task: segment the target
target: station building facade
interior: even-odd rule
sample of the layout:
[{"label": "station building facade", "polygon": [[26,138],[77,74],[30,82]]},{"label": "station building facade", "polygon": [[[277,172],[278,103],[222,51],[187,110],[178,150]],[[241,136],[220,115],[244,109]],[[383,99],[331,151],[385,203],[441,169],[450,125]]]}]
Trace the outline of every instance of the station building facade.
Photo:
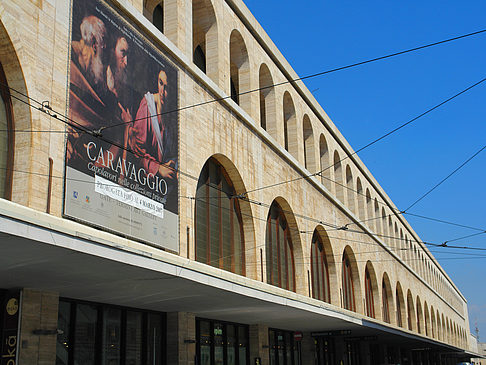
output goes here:
[{"label": "station building facade", "polygon": [[281,364],[454,364],[475,355],[470,342],[467,301],[301,81],[241,0],[113,0],[29,1],[13,0],[0,2],[0,147],[0,231],[0,264],[2,364]]}]

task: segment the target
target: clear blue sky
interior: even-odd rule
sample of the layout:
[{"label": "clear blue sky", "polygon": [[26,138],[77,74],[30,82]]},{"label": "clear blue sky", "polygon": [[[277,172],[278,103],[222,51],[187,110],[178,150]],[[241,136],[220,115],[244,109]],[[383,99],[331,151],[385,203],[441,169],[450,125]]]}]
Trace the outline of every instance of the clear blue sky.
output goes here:
[{"label": "clear blue sky", "polygon": [[[414,1],[408,2],[386,1],[307,1],[299,3],[286,0],[243,0],[299,76],[303,76],[476,31],[486,28],[486,2],[481,0],[467,1]],[[307,85],[327,113],[355,150],[469,86],[486,77],[486,32],[476,36],[421,51],[307,80]],[[400,210],[406,208],[486,144],[486,82],[359,154],[361,158]],[[486,229],[486,150],[409,211],[418,214]],[[486,342],[486,252],[431,248],[434,255],[468,300],[471,331],[478,325],[481,342]],[[423,240],[438,243],[478,232],[421,219],[406,217]],[[464,246],[486,247],[486,234],[450,243]]]}]

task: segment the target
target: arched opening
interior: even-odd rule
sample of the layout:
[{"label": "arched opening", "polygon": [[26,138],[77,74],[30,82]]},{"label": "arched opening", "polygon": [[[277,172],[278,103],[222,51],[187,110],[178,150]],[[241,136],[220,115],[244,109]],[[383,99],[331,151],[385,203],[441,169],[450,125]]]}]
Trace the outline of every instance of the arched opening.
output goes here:
[{"label": "arched opening", "polygon": [[358,215],[361,220],[365,219],[365,199],[363,191],[363,189],[361,181],[359,177],[357,177],[356,189],[357,193],[358,211]]},{"label": "arched opening", "polygon": [[408,290],[407,295],[407,313],[408,329],[411,331],[416,329],[416,324],[415,307],[413,302],[413,298],[410,290]]},{"label": "arched opening", "polygon": [[399,282],[397,282],[395,294],[396,304],[397,309],[396,312],[396,320],[397,326],[404,328],[404,322],[403,320],[405,316],[405,303],[403,293],[401,286]]},{"label": "arched opening", "polygon": [[295,108],[290,92],[286,91],[283,97],[283,110],[284,132],[284,147],[294,158],[298,159],[298,148],[297,129],[296,122],[297,124]]},{"label": "arched opening", "polygon": [[320,162],[321,180],[322,184],[331,192],[331,176],[330,171],[331,173],[330,159],[328,146],[325,137],[321,133],[319,142],[320,158]]},{"label": "arched opening", "polygon": [[315,163],[315,155],[314,140],[313,131],[311,123],[309,116],[305,113],[303,120],[303,131],[304,153],[304,164],[307,170],[312,171],[310,172],[315,172],[316,168]]},{"label": "arched opening", "polygon": [[387,219],[386,212],[384,207],[382,207],[381,214],[381,221],[383,229],[383,234],[382,238],[383,242],[386,242],[391,248],[387,223]]},{"label": "arched opening", "polygon": [[275,200],[271,205],[267,220],[266,239],[266,261],[267,283],[292,291],[296,291],[295,273],[294,254],[294,250],[292,242],[292,237],[287,219],[282,208]]},{"label": "arched opening", "polygon": [[419,297],[417,295],[416,300],[416,309],[417,313],[416,317],[417,323],[417,332],[419,333],[423,333],[424,329],[424,320],[422,307],[421,302]]},{"label": "arched opening", "polygon": [[195,252],[196,260],[203,263],[242,275],[246,274],[245,261],[245,242],[243,221],[241,211],[241,205],[246,203],[238,199],[234,184],[227,171],[219,161],[212,157],[205,164],[198,179],[195,204],[195,235],[196,241]]},{"label": "arched opening", "polygon": [[248,54],[246,46],[242,36],[237,30],[233,30],[230,37],[230,95],[233,101],[238,104],[249,114],[251,109],[250,95],[245,92],[250,90],[250,68]]},{"label": "arched opening", "polygon": [[435,315],[434,308],[432,305],[430,310],[431,328],[431,334],[432,338],[437,338],[437,333]]},{"label": "arched opening", "polygon": [[398,254],[402,257],[403,257],[403,253],[404,249],[403,250],[404,244],[404,235],[402,229],[400,229],[400,238],[397,249],[398,250]]},{"label": "arched opening", "polygon": [[436,318],[437,322],[437,336],[438,340],[443,340],[443,336],[442,323],[440,317],[439,312],[437,309],[437,314]]},{"label": "arched opening", "polygon": [[263,129],[267,130],[272,137],[277,138],[277,131],[275,109],[275,91],[273,85],[273,80],[269,69],[266,64],[261,64],[259,72],[259,84],[260,118],[260,125]]},{"label": "arched opening", "polygon": [[366,192],[366,202],[367,218],[367,222],[366,222],[369,228],[371,228],[372,222],[370,222],[373,218],[373,207],[371,195],[369,190],[367,187]]},{"label": "arched opening", "polygon": [[14,154],[14,129],[15,131],[12,101],[10,97],[10,92],[2,64],[0,62],[0,198],[11,200],[12,194],[12,178]]},{"label": "arched opening", "polygon": [[346,183],[347,191],[346,191],[348,207],[352,212],[355,212],[355,196],[353,186],[353,178],[350,166],[348,164],[346,167]]},{"label": "arched opening", "polygon": [[376,318],[376,314],[375,311],[376,307],[375,305],[375,301],[378,297],[378,292],[376,276],[373,266],[369,260],[366,265],[365,272],[365,314],[369,317]]},{"label": "arched opening", "polygon": [[160,2],[160,3],[156,5],[152,13],[152,22],[157,29],[162,33],[164,33],[164,13],[163,2]]},{"label": "arched opening", "polygon": [[205,73],[218,85],[218,33],[216,17],[210,0],[192,0],[192,31],[193,61],[195,65]]},{"label": "arched opening", "polygon": [[[330,275],[330,270],[328,262],[328,258],[333,259],[331,248],[327,235],[322,227],[319,229],[315,229],[312,237],[311,250],[311,267],[312,289],[312,297],[331,304]],[[332,260],[331,264],[333,264]]]},{"label": "arched opening", "polygon": [[357,265],[355,257],[353,252],[348,245],[343,252],[342,261],[342,307],[348,310],[356,312],[358,311],[359,302],[360,298],[356,298],[356,293],[360,292],[359,278]]},{"label": "arched opening", "polygon": [[383,321],[387,323],[391,323],[392,318],[390,314],[393,312],[393,298],[392,294],[390,281],[387,273],[384,273],[382,280],[382,317]]},{"label": "arched opening", "polygon": [[375,225],[375,231],[376,235],[382,236],[382,229],[381,225],[380,212],[378,200],[379,199],[375,198],[374,207],[374,213],[375,221],[374,219]]},{"label": "arched opening", "polygon": [[333,164],[334,168],[334,184],[335,188],[336,196],[341,202],[344,202],[343,176],[342,172],[341,159],[337,150],[334,153],[334,160]]},{"label": "arched opening", "polygon": [[389,216],[388,219],[388,232],[389,236],[390,236],[388,240],[389,244],[389,245],[392,249],[395,247],[395,243],[393,231],[393,225],[391,216]]}]

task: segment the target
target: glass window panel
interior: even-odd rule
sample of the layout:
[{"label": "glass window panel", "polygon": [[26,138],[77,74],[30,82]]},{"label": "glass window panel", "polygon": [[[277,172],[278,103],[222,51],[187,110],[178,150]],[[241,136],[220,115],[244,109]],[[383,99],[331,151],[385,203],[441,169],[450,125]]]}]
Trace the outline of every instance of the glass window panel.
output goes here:
[{"label": "glass window panel", "polygon": [[226,194],[222,193],[221,196],[221,213],[222,219],[221,223],[222,239],[222,252],[223,266],[224,270],[231,271],[232,252],[231,247],[231,232],[232,228],[231,223],[231,216],[232,212],[231,201]]},{"label": "glass window panel", "polygon": [[238,335],[239,357],[239,365],[247,365],[247,356],[248,336],[248,332],[246,327],[240,326],[238,328]]},{"label": "glass window panel", "polygon": [[160,315],[153,313],[149,313],[147,317],[148,322],[147,325],[147,359],[150,365],[161,365],[163,362],[162,355],[162,319]]},{"label": "glass window panel", "polygon": [[273,248],[272,239],[272,222],[270,218],[267,222],[266,237],[266,269],[267,283],[273,284],[272,275],[272,267],[273,269],[272,260],[272,246]]},{"label": "glass window panel", "polygon": [[278,260],[279,286],[282,288],[288,289],[287,282],[287,272],[285,269],[286,265],[285,246],[285,234],[283,228],[279,223],[278,228],[278,236],[279,240],[278,242],[279,262]]},{"label": "glass window panel", "polygon": [[272,223],[272,258],[271,256],[272,264],[272,284],[275,285],[279,286],[279,267],[278,262],[279,258],[278,253],[278,224],[277,220],[273,220]]},{"label": "glass window panel", "polygon": [[69,335],[70,331],[71,311],[71,303],[63,301],[59,301],[58,318],[58,323],[57,328],[64,333],[57,335],[56,356],[56,365],[67,365],[69,360],[69,353],[71,345]]},{"label": "glass window panel", "polygon": [[121,359],[120,354],[121,330],[121,310],[109,307],[105,307],[103,311],[103,327],[102,360],[102,365],[115,365],[120,364]]},{"label": "glass window panel", "polygon": [[126,365],[141,365],[142,361],[142,323],[143,317],[141,312],[127,311],[126,318]]},{"label": "glass window panel", "polygon": [[276,335],[275,331],[271,330],[269,330],[269,349],[270,365],[276,365],[276,359],[277,345],[275,341],[275,337]]},{"label": "glass window panel", "polygon": [[214,323],[214,365],[223,365],[224,363],[224,325],[219,323]]},{"label": "glass window panel", "polygon": [[206,167],[201,174],[198,184],[196,195],[196,257],[197,261],[207,263],[207,238],[209,226],[208,225],[208,209],[207,185],[208,181],[207,170]]},{"label": "glass window panel", "polygon": [[85,304],[76,304],[76,311],[75,335],[74,352],[74,361],[75,365],[95,365],[95,341],[98,311],[96,306]]},{"label": "glass window panel", "polygon": [[200,365],[211,365],[211,345],[210,324],[208,321],[199,321],[199,328],[200,334],[199,332],[200,355]]},{"label": "glass window panel", "polygon": [[290,332],[286,332],[285,335],[285,346],[286,360],[286,364],[289,365],[293,364],[292,359],[292,353],[293,349],[291,337],[291,333]]},{"label": "glass window panel", "polygon": [[245,255],[244,249],[242,245],[242,241],[241,237],[242,233],[242,229],[240,227],[240,216],[238,213],[238,204],[236,199],[232,200],[233,218],[233,241],[234,249],[233,247],[234,263],[235,267],[234,272],[238,274],[243,274],[243,269],[242,265],[244,258],[244,253]]},{"label": "glass window panel", "polygon": [[282,332],[277,332],[277,353],[278,361],[279,365],[285,364],[285,355],[284,350],[285,346],[284,337]]},{"label": "glass window panel", "polygon": [[227,342],[226,341],[227,361],[227,365],[236,365],[236,342],[235,329],[233,325],[226,324],[226,328]]}]

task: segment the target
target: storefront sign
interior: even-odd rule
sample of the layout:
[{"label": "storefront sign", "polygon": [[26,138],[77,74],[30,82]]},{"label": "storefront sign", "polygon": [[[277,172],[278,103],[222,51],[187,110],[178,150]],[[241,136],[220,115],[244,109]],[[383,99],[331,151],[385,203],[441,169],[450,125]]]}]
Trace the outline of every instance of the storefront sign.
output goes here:
[{"label": "storefront sign", "polygon": [[319,337],[324,336],[324,337],[329,336],[344,336],[349,335],[351,334],[351,330],[338,330],[336,331],[331,331],[319,332],[315,332],[311,333],[311,336],[315,337]]},{"label": "storefront sign", "polygon": [[1,352],[0,365],[17,365],[18,333],[19,311],[20,292],[7,292],[2,303],[3,316],[1,346],[0,344]]},{"label": "storefront sign", "polygon": [[175,65],[145,37],[141,30],[115,7],[103,0],[73,0],[68,112],[70,123],[66,145],[64,215],[107,230],[147,242],[178,253],[178,190],[179,186],[178,161],[178,71]]},{"label": "storefront sign", "polygon": [[294,340],[297,341],[302,341],[303,335],[303,333],[299,331],[295,331],[297,332],[294,332]]}]

